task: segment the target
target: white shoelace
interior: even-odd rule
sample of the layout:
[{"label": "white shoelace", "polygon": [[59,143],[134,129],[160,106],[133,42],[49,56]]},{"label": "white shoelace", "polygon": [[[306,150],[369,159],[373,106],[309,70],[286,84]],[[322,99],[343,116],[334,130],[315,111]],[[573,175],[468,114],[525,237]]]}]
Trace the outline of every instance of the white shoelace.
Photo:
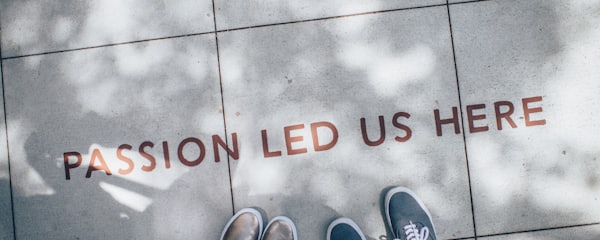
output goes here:
[{"label": "white shoelace", "polygon": [[[413,224],[412,221],[409,221],[409,224],[405,225],[403,228],[405,232],[406,240],[427,240],[429,236],[429,230],[427,226],[424,226],[419,230],[416,224]],[[394,240],[400,240],[399,238],[395,238]],[[401,236],[397,233],[397,237]]]}]

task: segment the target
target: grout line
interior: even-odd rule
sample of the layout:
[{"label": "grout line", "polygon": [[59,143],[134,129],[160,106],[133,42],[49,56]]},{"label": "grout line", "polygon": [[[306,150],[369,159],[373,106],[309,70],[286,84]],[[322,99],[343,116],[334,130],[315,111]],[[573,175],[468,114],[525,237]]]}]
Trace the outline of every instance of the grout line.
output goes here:
[{"label": "grout line", "polygon": [[11,172],[11,166],[8,137],[8,124],[7,119],[5,86],[4,81],[4,77],[3,60],[1,59],[2,53],[2,45],[1,47],[2,34],[1,25],[0,28],[0,72],[1,78],[0,76],[2,87],[2,95],[4,115],[5,130],[7,158],[8,174],[8,178],[10,194],[10,198],[12,223],[13,236],[14,240],[17,240],[17,235],[15,219],[14,199],[14,195],[12,179]]},{"label": "grout line", "polygon": [[600,225],[600,222],[594,222],[596,223],[591,223],[574,225],[555,227],[547,228],[530,230],[518,231],[501,233],[484,235],[478,236],[481,237],[491,237],[498,236],[515,234],[526,233],[538,232],[543,231],[556,230],[572,228],[582,227]]},{"label": "grout line", "polygon": [[213,9],[214,31],[195,33],[147,39],[115,43],[84,47],[52,51],[5,57],[0,59],[5,60],[22,58],[45,55],[93,49],[138,43],[170,39],[189,37],[209,34],[243,30],[266,27],[301,23],[327,20],[350,17],[390,12],[409,10],[425,8],[445,6],[450,5],[465,4],[477,2],[492,1],[490,0],[473,0],[469,1],[453,3],[448,3],[448,1],[444,4],[440,4],[421,6],[394,9],[374,11],[359,13],[326,17],[277,23],[259,25],[235,28],[229,29],[217,30],[216,23],[216,14],[213,0]]},{"label": "grout line", "polygon": [[446,6],[446,4],[438,4],[434,5],[431,5],[403,8],[384,10],[366,12],[350,14],[334,16],[325,17],[310,19],[300,20],[285,22],[266,24],[251,26],[219,30],[216,32],[222,32],[235,31],[251,29],[283,25],[294,24],[309,22],[329,20],[343,18],[375,14],[382,13],[401,11],[417,9],[436,7]]},{"label": "grout line", "polygon": [[342,15],[325,17],[310,19],[301,20],[285,22],[267,24],[251,26],[234,28],[229,29],[217,30],[217,32],[223,32],[243,30],[266,27],[282,25],[294,24],[308,22],[328,20],[342,18],[358,16],[367,15],[371,15],[381,13],[393,12],[426,8],[446,6],[449,5],[455,5],[473,3],[478,2],[493,1],[491,0],[473,0],[469,1],[452,3],[447,2],[443,4],[438,4],[422,6],[410,7],[393,9],[374,11],[358,13]]},{"label": "grout line", "polygon": [[473,237],[463,237],[461,238],[456,238],[446,239],[449,240],[469,240],[475,238]]},{"label": "grout line", "polygon": [[[214,31],[217,57],[218,68],[219,84],[220,88],[221,100],[223,120],[225,139],[226,146],[229,147],[227,129],[225,108],[224,104],[223,85],[221,70],[220,55],[219,46],[218,31],[216,31],[217,27],[216,20],[216,16],[215,5],[214,0],[212,0],[213,14],[213,20],[215,32]],[[229,154],[227,154],[227,161],[229,181],[231,199],[232,215],[236,214],[235,213],[235,206],[233,192],[230,158]]]},{"label": "grout line", "polygon": [[101,48],[130,44],[148,42],[162,40],[172,39],[204,35],[215,33],[213,30],[209,32],[193,33],[191,34],[179,35],[163,37],[132,41],[108,44],[77,48],[45,52],[29,54],[13,56],[2,58],[2,60],[5,60],[23,58],[37,56],[54,54],[70,52],[83,50],[87,50]]},{"label": "grout line", "polygon": [[473,196],[470,171],[468,151],[466,139],[466,135],[464,123],[464,117],[460,87],[457,64],[456,61],[456,57],[454,41],[452,24],[450,12],[450,6],[448,3],[449,0],[446,0],[447,5],[446,5],[448,17],[449,28],[451,41],[452,51],[455,73],[457,88],[459,104],[461,115],[461,120],[462,134],[464,146],[464,150],[466,163],[469,191],[471,209],[473,226],[474,236],[475,240],[477,239],[477,230],[475,214],[474,209]]},{"label": "grout line", "polygon": [[464,0],[466,1],[451,3],[449,3],[449,5],[464,4],[471,3],[482,2],[489,1],[493,1],[491,0]]},{"label": "grout line", "polygon": [[445,6],[450,5],[465,4],[479,2],[492,1],[490,0],[473,0],[469,1],[453,3],[448,3],[448,1],[444,4],[440,4],[421,6],[403,8],[384,10],[374,11],[359,13],[326,17],[277,23],[259,25],[235,28],[229,29],[217,30],[216,23],[216,16],[214,2],[213,3],[213,9],[214,31],[187,34],[139,40],[107,44],[85,47],[52,51],[5,57],[0,59],[5,60],[22,58],[45,55],[93,49],[138,43],[170,39],[189,37],[209,34],[243,30],[266,27],[292,24],[327,20],[350,17],[390,12],[409,10],[425,8]]}]

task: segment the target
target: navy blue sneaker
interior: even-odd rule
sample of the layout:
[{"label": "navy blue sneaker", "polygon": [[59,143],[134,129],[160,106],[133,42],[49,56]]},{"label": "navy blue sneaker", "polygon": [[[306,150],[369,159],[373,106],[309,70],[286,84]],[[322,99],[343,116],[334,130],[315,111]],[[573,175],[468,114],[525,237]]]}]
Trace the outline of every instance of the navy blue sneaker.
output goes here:
[{"label": "navy blue sneaker", "polygon": [[327,240],[366,240],[364,235],[356,224],[351,219],[347,218],[338,218],[331,223],[328,228],[327,233]]},{"label": "navy blue sneaker", "polygon": [[424,205],[411,190],[403,187],[396,187],[389,190],[386,195],[385,202],[385,212],[388,226],[393,235],[393,239],[412,240],[436,240],[436,235],[433,223],[432,223],[430,214]]}]

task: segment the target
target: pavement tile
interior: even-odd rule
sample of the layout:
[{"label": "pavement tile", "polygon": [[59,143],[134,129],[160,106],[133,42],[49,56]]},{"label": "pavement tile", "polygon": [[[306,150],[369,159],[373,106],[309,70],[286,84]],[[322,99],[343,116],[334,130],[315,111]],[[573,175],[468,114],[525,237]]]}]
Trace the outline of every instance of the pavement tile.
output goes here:
[{"label": "pavement tile", "polygon": [[[6,130],[4,118],[4,110],[3,106],[0,110],[0,116],[2,117],[0,120],[0,197],[0,216],[4,216],[0,220],[0,239],[12,239],[13,237],[12,206],[11,208],[11,195],[9,174],[8,157],[8,150],[6,142]],[[4,105],[3,104],[3,98],[0,98],[0,104]],[[1,87],[2,77],[0,73],[0,85]]]},{"label": "pavement tile", "polygon": [[0,1],[0,20],[3,33],[2,44],[2,56],[7,57],[78,48],[172,36],[214,31],[214,23],[212,1],[208,0],[195,1],[191,0],[165,1],[145,1],[141,0],[107,1],[94,0],[90,1],[78,1],[74,0],[60,1],[43,1],[39,0],[25,1],[11,1]]},{"label": "pavement tile", "polygon": [[600,69],[596,66],[600,59],[600,30],[598,10],[600,5],[599,1],[488,1],[450,6],[456,55],[457,69],[465,115],[464,121],[467,130],[467,145],[477,233],[483,235],[541,229],[591,223],[600,221],[600,208],[594,207],[600,203],[600,160],[600,139],[596,136],[600,130],[598,106],[600,102]]},{"label": "pavement tile", "polygon": [[217,18],[217,29],[222,30],[244,27],[312,19],[353,14],[378,11],[427,6],[445,4],[446,0],[414,0],[392,1],[359,0],[343,1],[321,1],[317,0],[303,1],[298,1],[254,0],[250,1],[236,0],[215,0],[215,10]]},{"label": "pavement tile", "polygon": [[[164,40],[7,60],[3,61],[8,134],[10,144],[11,172],[15,199],[14,203],[16,234],[19,239],[199,239],[217,239],[232,210],[228,167],[226,161],[215,162],[212,144],[213,135],[224,139],[224,131],[214,34]],[[70,152],[79,152],[82,161],[78,167],[78,155]]]},{"label": "pavement tile", "polygon": [[600,234],[600,225],[593,225],[589,226],[574,227],[558,229],[521,233],[511,234],[498,236],[478,238],[484,240],[507,240],[511,239],[534,240],[558,240],[567,239],[590,240],[596,240]]},{"label": "pavement tile", "polygon": [[[452,115],[452,107],[459,106],[449,29],[447,10],[445,6],[340,18],[218,33],[227,131],[239,138],[239,157],[230,159],[235,209],[253,206],[261,208],[270,216],[286,215],[295,221],[301,239],[323,239],[330,222],[340,215],[354,219],[370,239],[377,239],[386,232],[381,211],[383,190],[390,186],[405,186],[412,189],[421,197],[432,213],[440,239],[474,236],[463,138],[454,132],[452,126],[443,126],[443,136],[436,136],[434,110],[439,109],[444,118]],[[365,144],[361,128],[361,118],[365,119],[364,129],[373,146]],[[385,137],[381,138],[379,115],[383,118]]]}]

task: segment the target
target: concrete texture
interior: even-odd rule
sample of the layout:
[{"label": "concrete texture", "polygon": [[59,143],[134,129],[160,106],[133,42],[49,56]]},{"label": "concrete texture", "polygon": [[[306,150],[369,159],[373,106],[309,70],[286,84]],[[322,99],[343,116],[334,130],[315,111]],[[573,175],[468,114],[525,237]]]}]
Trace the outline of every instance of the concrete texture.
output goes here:
[{"label": "concrete texture", "polygon": [[[3,117],[0,120],[0,216],[2,216],[0,219],[0,239],[14,239],[13,233],[12,204],[10,185],[9,167],[7,142],[6,139],[6,127],[5,122]],[[4,107],[0,111],[4,117]],[[3,97],[0,102],[3,106]],[[2,80],[2,76],[0,76],[0,80]],[[0,70],[1,73],[1,67]]]},{"label": "concrete texture", "polygon": [[[236,209],[251,206],[260,206],[273,215],[285,214],[297,221],[301,239],[317,239],[325,237],[328,222],[340,216],[353,217],[371,239],[375,239],[385,233],[379,206],[380,193],[385,187],[400,185],[415,189],[432,208],[441,239],[473,236],[472,221],[463,139],[449,128],[444,136],[437,137],[433,110],[439,108],[443,114],[451,115],[451,107],[459,106],[446,6],[413,10],[272,27],[252,29],[219,34],[227,128],[240,135],[240,160],[232,162],[232,182]],[[320,146],[334,141],[333,131],[326,127],[320,128],[320,135],[311,133],[311,123],[324,121],[333,124],[338,133],[337,143],[329,150],[315,151],[313,139],[318,138]],[[382,145],[369,146],[363,142],[360,119],[365,117],[365,129],[373,141],[379,137],[378,116],[383,116],[386,136]],[[407,137],[407,131],[393,126],[393,116],[399,112],[409,113],[408,117],[398,117],[396,121],[409,127],[412,135],[403,142],[395,141],[395,136]],[[281,156],[264,157],[261,129],[265,130],[269,151],[281,151]],[[298,130],[289,131],[290,136],[301,136],[301,140],[290,142],[291,152],[286,146],[285,127],[299,125]]]},{"label": "concrete texture", "polygon": [[215,0],[215,10],[217,18],[217,30],[223,30],[253,26],[264,25],[331,17],[371,12],[436,5],[445,4],[445,0],[415,0],[393,1],[381,1],[371,0],[363,1],[359,0],[343,1],[324,1],[314,0],[297,2],[293,1],[261,0],[243,1],[245,0]]},{"label": "concrete texture", "polygon": [[259,207],[269,218],[284,214],[296,222],[300,239],[324,239],[328,223],[338,217],[351,217],[371,240],[388,235],[381,211],[385,189],[399,185],[413,189],[430,209],[439,239],[597,239],[600,214],[598,207],[600,154],[598,107],[600,47],[600,1],[570,0],[496,0],[471,1],[455,0],[400,1],[288,2],[266,1],[132,1],[94,1],[82,2],[0,1],[0,16],[3,100],[0,129],[0,239],[217,239],[232,212],[247,207]]},{"label": "concrete texture", "polygon": [[[212,134],[224,139],[224,135],[214,34],[181,39],[174,39],[9,60],[4,61],[5,72],[6,112],[10,144],[11,172],[14,194],[16,236],[20,239],[166,239],[196,239],[199,235],[211,240],[218,238],[222,224],[232,212],[228,167],[225,161],[215,162],[212,144]],[[179,145],[185,162],[195,162],[202,152],[196,143],[180,144],[189,136],[203,141],[205,158],[193,166],[183,165],[178,156]],[[68,179],[65,170],[64,153],[79,152],[81,156],[81,165],[70,170]],[[69,156],[68,165],[77,164],[77,156]],[[168,145],[168,165],[163,141]],[[131,145],[119,151],[121,144]]]},{"label": "concrete texture", "polygon": [[[600,71],[594,64],[600,60],[600,27],[596,24],[600,19],[597,13],[599,8],[586,1],[487,1],[450,7],[452,17],[458,69],[463,105],[487,103],[486,108],[475,110],[474,115],[486,115],[487,119],[474,121],[477,126],[489,126],[489,131],[467,133],[467,142],[477,229],[479,234],[490,234],[595,222],[600,218],[600,209],[593,207],[600,203],[600,186],[598,182],[600,143],[596,135],[600,130],[600,112],[597,111]],[[506,119],[501,119],[502,130],[498,130],[494,107],[495,101],[510,101],[514,103],[513,120],[516,128],[512,128]],[[533,101],[526,106],[542,111],[529,114],[524,114],[522,98],[540,96],[540,101]],[[545,121],[544,125],[526,126],[526,115],[534,125]],[[500,112],[508,112],[508,107],[501,107]],[[514,225],[516,216],[522,222]]]},{"label": "concrete texture", "polygon": [[212,2],[208,0],[195,1],[191,0],[180,0],[169,2],[154,0],[94,1],[83,1],[71,0],[58,2],[37,0],[27,1],[6,0],[0,2],[1,27],[3,32],[2,47],[3,57],[48,52],[133,41],[214,31]]},{"label": "concrete texture", "polygon": [[507,240],[511,239],[534,240],[553,240],[568,239],[589,240],[593,240],[597,239],[600,234],[600,226],[596,225],[591,226],[571,227],[570,228],[556,229],[523,233],[510,234],[490,237],[484,237],[478,239],[487,240]]}]

